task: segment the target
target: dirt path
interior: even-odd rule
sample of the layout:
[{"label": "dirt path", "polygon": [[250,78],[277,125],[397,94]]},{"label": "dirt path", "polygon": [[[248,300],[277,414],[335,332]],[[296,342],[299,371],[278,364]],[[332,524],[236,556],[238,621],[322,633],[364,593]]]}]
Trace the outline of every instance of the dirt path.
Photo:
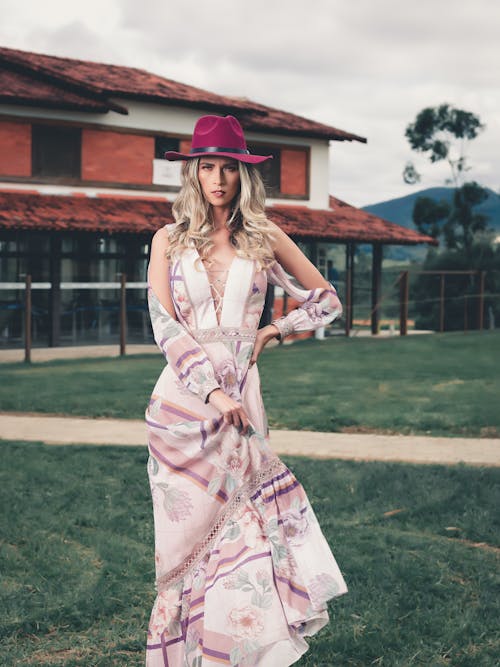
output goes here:
[{"label": "dirt path", "polygon": [[[42,362],[63,359],[97,358],[108,357],[116,357],[120,355],[119,343],[115,345],[94,345],[68,346],[48,348],[32,348],[31,357],[32,362]],[[128,355],[139,354],[150,354],[162,356],[156,344],[130,344],[126,346],[126,351]],[[22,362],[24,359],[24,348],[0,350],[0,363],[11,363]]]},{"label": "dirt path", "polygon": [[[293,455],[326,458],[452,464],[461,462],[471,465],[500,466],[500,438],[453,438],[404,435],[387,435],[364,433],[327,433],[311,431],[297,431],[271,430],[269,442],[278,455]],[[30,413],[0,413],[0,439],[13,440],[42,441],[49,445],[77,444],[102,445],[147,445],[147,435],[144,421],[95,418],[81,418],[50,416]]]}]

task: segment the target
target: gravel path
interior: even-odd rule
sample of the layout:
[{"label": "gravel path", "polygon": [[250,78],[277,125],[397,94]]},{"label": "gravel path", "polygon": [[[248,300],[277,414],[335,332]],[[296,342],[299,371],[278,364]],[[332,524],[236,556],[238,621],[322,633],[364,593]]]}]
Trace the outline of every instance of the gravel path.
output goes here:
[{"label": "gravel path", "polygon": [[[455,438],[402,435],[391,435],[347,433],[327,433],[311,431],[270,430],[270,442],[276,454],[306,456],[316,458],[327,458],[449,464],[462,463],[483,466],[500,466],[500,438]],[[40,441],[50,445],[76,444],[103,445],[131,445],[147,447],[147,435],[144,421],[97,418],[78,418],[53,416],[34,413],[0,413],[0,439],[12,440]]]},{"label": "gravel path", "polygon": [[[97,358],[108,357],[116,357],[120,355],[120,349],[118,344],[114,345],[93,345],[50,347],[39,348],[35,347],[31,349],[31,358],[32,362],[42,362],[63,359]],[[162,356],[156,344],[130,344],[126,346],[126,353],[131,355],[136,354],[152,354],[160,357]],[[24,361],[24,348],[0,350],[0,363],[12,363]]]}]

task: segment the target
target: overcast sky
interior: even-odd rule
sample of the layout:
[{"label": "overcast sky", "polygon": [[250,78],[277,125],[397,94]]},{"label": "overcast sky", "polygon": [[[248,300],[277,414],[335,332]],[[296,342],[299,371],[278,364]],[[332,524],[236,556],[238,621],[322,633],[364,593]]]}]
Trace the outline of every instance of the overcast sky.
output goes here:
[{"label": "overcast sky", "polygon": [[424,187],[443,184],[448,174],[444,165],[430,165],[419,155],[415,161],[423,176],[420,186],[411,187],[403,183],[401,174],[405,163],[413,157],[403,131],[421,109],[445,102],[478,114],[487,128],[469,147],[471,178],[500,191],[500,2],[496,0],[339,0],[210,0],[87,0],[76,2],[69,0],[0,0],[0,45],[9,47],[143,68],[160,75],[223,94],[240,95],[367,137],[368,144],[331,142],[331,194],[359,206],[403,195]]}]

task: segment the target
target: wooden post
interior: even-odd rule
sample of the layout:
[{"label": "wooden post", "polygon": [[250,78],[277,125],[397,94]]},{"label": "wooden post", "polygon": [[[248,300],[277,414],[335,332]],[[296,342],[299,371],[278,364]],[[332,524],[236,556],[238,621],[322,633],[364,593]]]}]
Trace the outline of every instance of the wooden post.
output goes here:
[{"label": "wooden post", "polygon": [[353,244],[349,242],[346,245],[345,274],[345,306],[344,310],[345,324],[345,333],[348,337],[352,328],[353,314],[353,263],[354,265],[353,258],[354,255],[353,250]]},{"label": "wooden post", "polygon": [[48,343],[50,347],[59,346],[60,342],[61,316],[61,290],[60,286],[61,270],[61,237],[59,233],[53,232],[50,238],[50,278],[51,286],[49,294],[49,322]]},{"label": "wooden post", "polygon": [[468,295],[464,293],[464,333],[466,333],[468,329],[468,314],[467,310],[468,304]]},{"label": "wooden post", "polygon": [[445,274],[441,272],[440,277],[440,304],[439,327],[439,331],[444,333],[444,304],[445,282]]},{"label": "wooden post", "polygon": [[401,272],[399,277],[400,287],[400,335],[407,335],[408,306],[409,290],[409,271],[407,270]]},{"label": "wooden post", "polygon": [[122,272],[121,276],[120,299],[120,356],[124,356],[126,353],[126,328],[127,324],[126,319],[126,274]]},{"label": "wooden post", "polygon": [[379,327],[380,317],[379,306],[381,287],[381,278],[383,247],[381,243],[374,243],[372,246],[372,278],[371,301],[371,331],[372,335],[379,333]]},{"label": "wooden post", "polygon": [[478,328],[481,332],[483,330],[484,310],[484,301],[485,281],[485,277],[486,271],[479,271],[479,288],[478,311]]},{"label": "wooden post", "polygon": [[[287,292],[283,290],[282,305],[282,314],[283,316],[287,314],[288,306],[288,296]],[[283,344],[283,340],[280,336],[279,342],[279,346]]]},{"label": "wooden post", "polygon": [[345,283],[344,306],[343,310],[344,318],[344,328],[345,334],[348,338],[350,331],[350,323],[349,318],[351,306],[350,296],[351,276],[350,272],[349,255],[349,243],[346,243],[345,252]]},{"label": "wooden post", "polygon": [[25,352],[25,356],[24,360],[27,364],[31,362],[32,333],[31,324],[32,317],[31,316],[32,307],[31,300],[31,274],[27,274],[25,278]]},{"label": "wooden post", "polygon": [[354,310],[354,290],[355,268],[355,252],[356,248],[354,243],[350,243],[350,274],[351,272],[350,281],[350,304],[349,321],[349,325],[351,329],[353,328]]}]

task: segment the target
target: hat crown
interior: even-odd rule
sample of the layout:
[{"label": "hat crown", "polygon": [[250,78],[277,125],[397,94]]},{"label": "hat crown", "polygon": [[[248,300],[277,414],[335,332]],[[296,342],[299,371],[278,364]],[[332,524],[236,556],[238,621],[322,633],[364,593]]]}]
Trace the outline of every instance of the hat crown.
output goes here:
[{"label": "hat crown", "polygon": [[207,115],[198,119],[194,129],[189,153],[182,153],[178,151],[166,151],[164,155],[165,159],[173,161],[194,159],[204,156],[217,156],[233,159],[243,163],[255,165],[273,158],[272,154],[267,156],[251,154],[247,147],[242,127],[237,119],[232,115],[225,116]]},{"label": "hat crown", "polygon": [[247,149],[243,131],[239,122],[234,116],[229,115],[225,117],[207,115],[200,118],[197,122],[194,129],[192,140],[192,148],[196,149],[208,147],[222,147],[243,150]]}]

